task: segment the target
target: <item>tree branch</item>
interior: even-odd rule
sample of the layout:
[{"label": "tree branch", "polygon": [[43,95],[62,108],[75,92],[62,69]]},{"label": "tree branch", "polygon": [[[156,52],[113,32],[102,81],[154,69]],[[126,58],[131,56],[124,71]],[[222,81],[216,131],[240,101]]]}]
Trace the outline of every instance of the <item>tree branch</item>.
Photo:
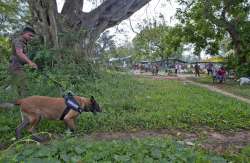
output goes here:
[{"label": "tree branch", "polygon": [[139,32],[135,31],[132,25],[131,20],[129,17],[129,21],[130,27],[133,33],[134,31],[135,34],[139,34]]},{"label": "tree branch", "polygon": [[106,1],[102,3],[99,7],[89,13],[89,18],[90,16],[92,20],[92,24],[88,24],[92,26],[92,28],[99,28],[100,30],[104,30],[117,24],[131,16],[134,13],[150,1],[151,0],[106,0]]},{"label": "tree branch", "polygon": [[62,12],[61,11],[62,15],[69,15],[73,14],[75,15],[80,14],[82,13],[83,3],[84,0],[65,0],[64,7],[63,5]]}]

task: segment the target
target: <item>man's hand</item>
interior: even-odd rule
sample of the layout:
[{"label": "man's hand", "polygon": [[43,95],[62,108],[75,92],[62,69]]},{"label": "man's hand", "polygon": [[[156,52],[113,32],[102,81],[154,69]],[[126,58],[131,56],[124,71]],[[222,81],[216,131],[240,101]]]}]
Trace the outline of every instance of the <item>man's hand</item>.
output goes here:
[{"label": "man's hand", "polygon": [[31,68],[38,69],[38,66],[27,57],[28,56],[23,53],[23,49],[17,48],[16,49],[16,53],[17,55],[21,60],[26,62]]},{"label": "man's hand", "polygon": [[29,65],[30,66],[32,67],[30,68],[38,69],[37,63],[36,65],[34,62],[30,62]]}]

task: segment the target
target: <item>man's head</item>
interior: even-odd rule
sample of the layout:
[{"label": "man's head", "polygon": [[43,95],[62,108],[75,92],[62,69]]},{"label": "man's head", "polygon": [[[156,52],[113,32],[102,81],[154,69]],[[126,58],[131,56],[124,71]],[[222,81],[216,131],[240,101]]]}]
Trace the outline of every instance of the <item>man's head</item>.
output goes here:
[{"label": "man's head", "polygon": [[30,41],[34,35],[35,33],[35,32],[32,28],[28,27],[26,27],[23,29],[22,36],[25,40]]}]

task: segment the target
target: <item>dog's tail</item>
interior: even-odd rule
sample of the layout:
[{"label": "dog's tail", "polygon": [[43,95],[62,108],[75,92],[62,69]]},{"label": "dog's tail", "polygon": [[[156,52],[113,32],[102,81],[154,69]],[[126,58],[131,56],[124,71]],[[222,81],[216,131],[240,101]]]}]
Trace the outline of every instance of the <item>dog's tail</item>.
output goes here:
[{"label": "dog's tail", "polygon": [[1,108],[4,109],[10,109],[14,108],[15,105],[21,105],[21,101],[23,100],[19,99],[17,100],[16,100],[9,102],[0,102],[0,110]]}]

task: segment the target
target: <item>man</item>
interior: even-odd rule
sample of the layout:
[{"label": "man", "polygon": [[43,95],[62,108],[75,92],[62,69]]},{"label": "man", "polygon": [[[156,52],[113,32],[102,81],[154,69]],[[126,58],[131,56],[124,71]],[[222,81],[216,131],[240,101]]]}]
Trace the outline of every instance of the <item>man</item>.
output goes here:
[{"label": "man", "polygon": [[195,67],[195,77],[199,76],[198,77],[201,75],[200,74],[200,65],[199,67],[198,63],[196,63],[194,69]]},{"label": "man", "polygon": [[10,62],[9,69],[11,77],[11,83],[17,87],[18,95],[21,97],[26,97],[28,94],[27,90],[27,86],[26,75],[24,71],[24,65],[27,64],[32,68],[37,69],[37,65],[29,59],[27,52],[27,43],[31,40],[35,33],[35,32],[32,28],[28,27],[24,27],[23,31],[20,36],[12,40],[12,54]]},{"label": "man", "polygon": [[226,70],[225,70],[224,66],[221,66],[217,73],[218,75],[218,76],[219,83],[223,83],[221,82],[225,81]]},{"label": "man", "polygon": [[177,65],[179,64],[175,64],[175,73],[177,76],[179,66]]},{"label": "man", "polygon": [[212,76],[213,71],[212,73],[213,67],[213,65],[210,61],[207,66],[207,72],[209,77],[210,73]]}]

